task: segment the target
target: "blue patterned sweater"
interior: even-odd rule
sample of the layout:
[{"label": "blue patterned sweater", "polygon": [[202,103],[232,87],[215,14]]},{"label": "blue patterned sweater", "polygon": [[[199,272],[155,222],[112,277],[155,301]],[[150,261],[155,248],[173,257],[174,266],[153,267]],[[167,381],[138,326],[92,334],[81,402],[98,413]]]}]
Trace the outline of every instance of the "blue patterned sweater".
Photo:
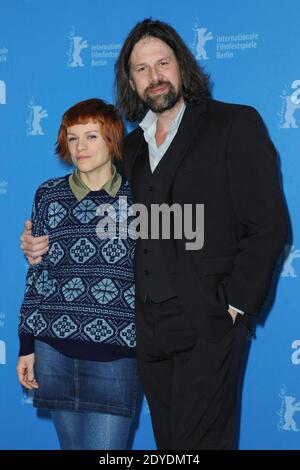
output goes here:
[{"label": "blue patterned sweater", "polygon": [[95,229],[101,218],[96,212],[100,204],[111,204],[116,210],[111,212],[118,222],[124,217],[125,211],[119,209],[119,196],[126,197],[129,207],[132,203],[132,195],[128,183],[124,178],[116,197],[112,197],[104,190],[92,191],[79,202],[71,191],[67,177],[52,179],[42,184],[38,189],[35,196],[32,215],[34,236],[49,234],[49,250],[39,265],[30,267],[27,274],[25,296],[21,307],[19,327],[20,355],[25,355],[34,352],[34,338],[44,341],[68,356],[90,360],[111,360],[135,355],[134,290],[133,260],[135,243],[131,237],[120,237],[118,230],[114,239],[98,239]]}]

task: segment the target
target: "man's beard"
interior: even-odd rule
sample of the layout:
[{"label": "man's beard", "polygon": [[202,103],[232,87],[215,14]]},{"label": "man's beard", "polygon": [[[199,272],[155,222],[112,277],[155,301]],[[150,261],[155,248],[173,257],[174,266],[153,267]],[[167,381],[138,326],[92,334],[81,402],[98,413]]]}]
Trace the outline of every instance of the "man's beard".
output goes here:
[{"label": "man's beard", "polygon": [[[177,102],[181,99],[182,95],[182,91],[181,86],[176,91],[174,86],[168,81],[160,81],[150,86],[145,89],[143,101],[147,107],[148,107],[155,113],[162,113],[173,108]],[[168,90],[167,92],[157,96],[151,96],[147,93],[153,89],[161,85],[168,85]]]}]

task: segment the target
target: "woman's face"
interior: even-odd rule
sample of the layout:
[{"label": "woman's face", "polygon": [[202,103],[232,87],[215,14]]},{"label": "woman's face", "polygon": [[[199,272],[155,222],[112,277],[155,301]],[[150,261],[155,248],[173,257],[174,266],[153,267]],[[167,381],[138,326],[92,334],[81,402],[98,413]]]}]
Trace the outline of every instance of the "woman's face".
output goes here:
[{"label": "woman's face", "polygon": [[101,172],[111,166],[111,155],[106,143],[103,138],[100,131],[100,124],[96,122],[91,121],[85,124],[77,124],[67,128],[67,135],[68,149],[73,163],[81,174],[101,174]]}]

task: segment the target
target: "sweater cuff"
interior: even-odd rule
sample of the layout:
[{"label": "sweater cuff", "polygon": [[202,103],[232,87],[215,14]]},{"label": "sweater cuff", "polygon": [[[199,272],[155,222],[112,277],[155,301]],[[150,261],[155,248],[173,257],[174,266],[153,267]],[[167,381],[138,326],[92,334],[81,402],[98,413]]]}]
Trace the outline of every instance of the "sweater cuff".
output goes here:
[{"label": "sweater cuff", "polygon": [[33,335],[25,334],[20,334],[19,337],[20,343],[19,356],[23,356],[34,353],[34,337]]}]

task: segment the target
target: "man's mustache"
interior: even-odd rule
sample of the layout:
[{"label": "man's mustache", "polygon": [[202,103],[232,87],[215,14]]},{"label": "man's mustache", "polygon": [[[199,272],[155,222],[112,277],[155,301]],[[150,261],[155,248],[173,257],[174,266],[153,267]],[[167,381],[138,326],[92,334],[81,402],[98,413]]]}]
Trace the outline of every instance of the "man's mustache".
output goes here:
[{"label": "man's mustache", "polygon": [[153,83],[149,86],[146,88],[145,92],[151,91],[159,86],[163,85],[167,85],[169,88],[171,85],[172,84],[168,81],[159,81],[154,83]]}]

